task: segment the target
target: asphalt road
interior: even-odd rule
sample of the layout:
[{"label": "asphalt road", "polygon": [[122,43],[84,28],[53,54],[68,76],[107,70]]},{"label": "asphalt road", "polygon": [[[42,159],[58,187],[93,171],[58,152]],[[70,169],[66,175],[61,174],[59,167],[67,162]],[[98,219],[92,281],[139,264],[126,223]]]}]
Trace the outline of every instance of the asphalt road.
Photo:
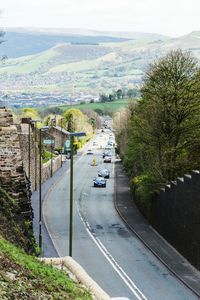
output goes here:
[{"label": "asphalt road", "polygon": [[[130,299],[173,300],[192,300],[197,298],[176,279],[143,245],[127,228],[116,212],[113,204],[114,188],[114,152],[111,165],[102,163],[102,150],[94,149],[94,155],[89,155],[85,154],[79,157],[74,164],[74,199],[73,244],[73,257],[104,290],[112,297],[127,297]],[[47,195],[43,204],[43,216],[50,236],[57,251],[60,256],[65,256],[69,254],[69,246],[68,242],[69,236],[69,169],[56,181],[55,181]],[[111,170],[111,178],[107,180],[107,188],[93,188],[93,179],[97,174],[97,170],[105,165]],[[103,134],[102,137],[98,137],[98,144],[104,145],[109,137]],[[99,166],[91,166],[91,162],[94,157]]]}]

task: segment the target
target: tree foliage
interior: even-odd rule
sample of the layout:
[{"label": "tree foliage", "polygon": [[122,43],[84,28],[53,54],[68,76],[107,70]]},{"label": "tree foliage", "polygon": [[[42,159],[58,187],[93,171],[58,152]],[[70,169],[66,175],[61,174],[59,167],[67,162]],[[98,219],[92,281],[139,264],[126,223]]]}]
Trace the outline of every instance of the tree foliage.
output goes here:
[{"label": "tree foliage", "polygon": [[23,118],[31,118],[37,120],[41,119],[40,118],[40,117],[36,109],[32,108],[24,108],[21,113],[20,117]]},{"label": "tree foliage", "polygon": [[127,128],[122,129],[121,136],[125,136],[123,130],[125,130],[128,137],[128,142],[125,151],[124,163],[134,179],[135,186],[140,185],[140,191],[142,185],[146,185],[144,190],[150,194],[159,189],[162,185],[183,175],[183,174],[199,167],[200,160],[199,156],[200,140],[200,72],[196,60],[192,57],[190,53],[185,53],[180,50],[171,51],[171,52],[164,57],[152,63],[146,73],[141,91],[142,98],[135,107],[129,107],[129,120]]},{"label": "tree foliage", "polygon": [[67,130],[71,132],[74,131],[83,131],[87,133],[88,135],[92,135],[93,131],[93,128],[89,120],[89,118],[78,109],[69,109],[64,112],[64,119],[66,126]]}]

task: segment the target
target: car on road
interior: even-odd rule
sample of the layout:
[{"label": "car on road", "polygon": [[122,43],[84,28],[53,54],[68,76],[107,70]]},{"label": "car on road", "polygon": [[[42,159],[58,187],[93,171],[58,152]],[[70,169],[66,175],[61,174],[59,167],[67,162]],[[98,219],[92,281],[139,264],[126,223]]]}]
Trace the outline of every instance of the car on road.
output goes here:
[{"label": "car on road", "polygon": [[111,152],[109,151],[104,151],[102,157],[103,158],[107,157],[105,156],[110,156],[111,158]]},{"label": "car on road", "polygon": [[111,157],[109,156],[105,156],[103,161],[105,162],[103,163],[111,163]]},{"label": "car on road", "polygon": [[87,150],[87,155],[92,155],[93,153],[94,152],[90,149]]},{"label": "car on road", "polygon": [[109,178],[110,176],[110,171],[109,170],[105,168],[105,169],[98,170],[98,176],[100,177]]},{"label": "car on road", "polygon": [[105,150],[111,150],[111,149],[110,145],[106,145],[105,148]]},{"label": "car on road", "polygon": [[105,181],[104,177],[98,177],[93,180],[94,187],[106,187],[106,179]]}]

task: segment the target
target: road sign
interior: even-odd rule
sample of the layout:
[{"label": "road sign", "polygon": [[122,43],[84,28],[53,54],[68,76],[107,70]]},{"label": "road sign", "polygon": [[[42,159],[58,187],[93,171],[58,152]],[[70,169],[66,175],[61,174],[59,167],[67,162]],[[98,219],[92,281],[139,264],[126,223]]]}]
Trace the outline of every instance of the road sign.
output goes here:
[{"label": "road sign", "polygon": [[65,144],[65,148],[70,148],[70,140],[66,140]]},{"label": "road sign", "polygon": [[50,145],[54,144],[54,140],[50,139],[45,139],[47,140],[43,140],[43,143],[46,145]]},{"label": "road sign", "polygon": [[73,132],[69,134],[71,135],[69,136],[77,136],[78,137],[82,136],[86,136],[86,133],[84,132]]}]

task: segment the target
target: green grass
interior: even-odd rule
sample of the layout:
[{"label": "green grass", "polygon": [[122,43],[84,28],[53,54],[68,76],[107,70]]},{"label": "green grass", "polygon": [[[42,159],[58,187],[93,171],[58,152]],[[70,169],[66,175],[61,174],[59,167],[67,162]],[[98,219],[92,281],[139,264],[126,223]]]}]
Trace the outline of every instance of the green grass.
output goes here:
[{"label": "green grass", "polygon": [[45,163],[49,161],[49,159],[50,161],[52,156],[52,158],[56,157],[53,153],[51,154],[52,153],[46,150],[44,150],[43,153],[43,163]]},{"label": "green grass", "polygon": [[[100,103],[101,102],[89,103],[81,104],[70,106],[71,105],[66,105],[58,106],[63,112],[68,109],[69,109],[73,108],[83,110],[81,111],[88,110],[93,110],[100,109],[104,112],[106,113],[107,112],[114,113],[124,108],[132,101],[137,101],[134,99],[120,99],[122,100],[117,100],[112,102]],[[43,109],[39,109],[40,112],[45,110],[45,108],[41,108]]]},{"label": "green grass", "polygon": [[6,72],[10,74],[16,73],[21,74],[26,73],[24,74],[33,72],[38,71],[38,69],[56,55],[56,53],[54,49],[50,49],[50,50],[42,52],[39,54],[28,57],[28,56],[24,58],[11,59],[2,66],[1,65],[0,72],[0,73],[4,73]]},{"label": "green grass", "polygon": [[[80,284],[73,282],[64,271],[60,271],[53,267],[46,265],[38,260],[36,257],[25,254],[25,252],[19,248],[15,247],[0,236],[0,299],[38,299],[42,300],[47,299],[74,299],[87,300],[92,299],[90,293],[80,286]],[[15,274],[15,279],[9,278],[9,273]]]}]

